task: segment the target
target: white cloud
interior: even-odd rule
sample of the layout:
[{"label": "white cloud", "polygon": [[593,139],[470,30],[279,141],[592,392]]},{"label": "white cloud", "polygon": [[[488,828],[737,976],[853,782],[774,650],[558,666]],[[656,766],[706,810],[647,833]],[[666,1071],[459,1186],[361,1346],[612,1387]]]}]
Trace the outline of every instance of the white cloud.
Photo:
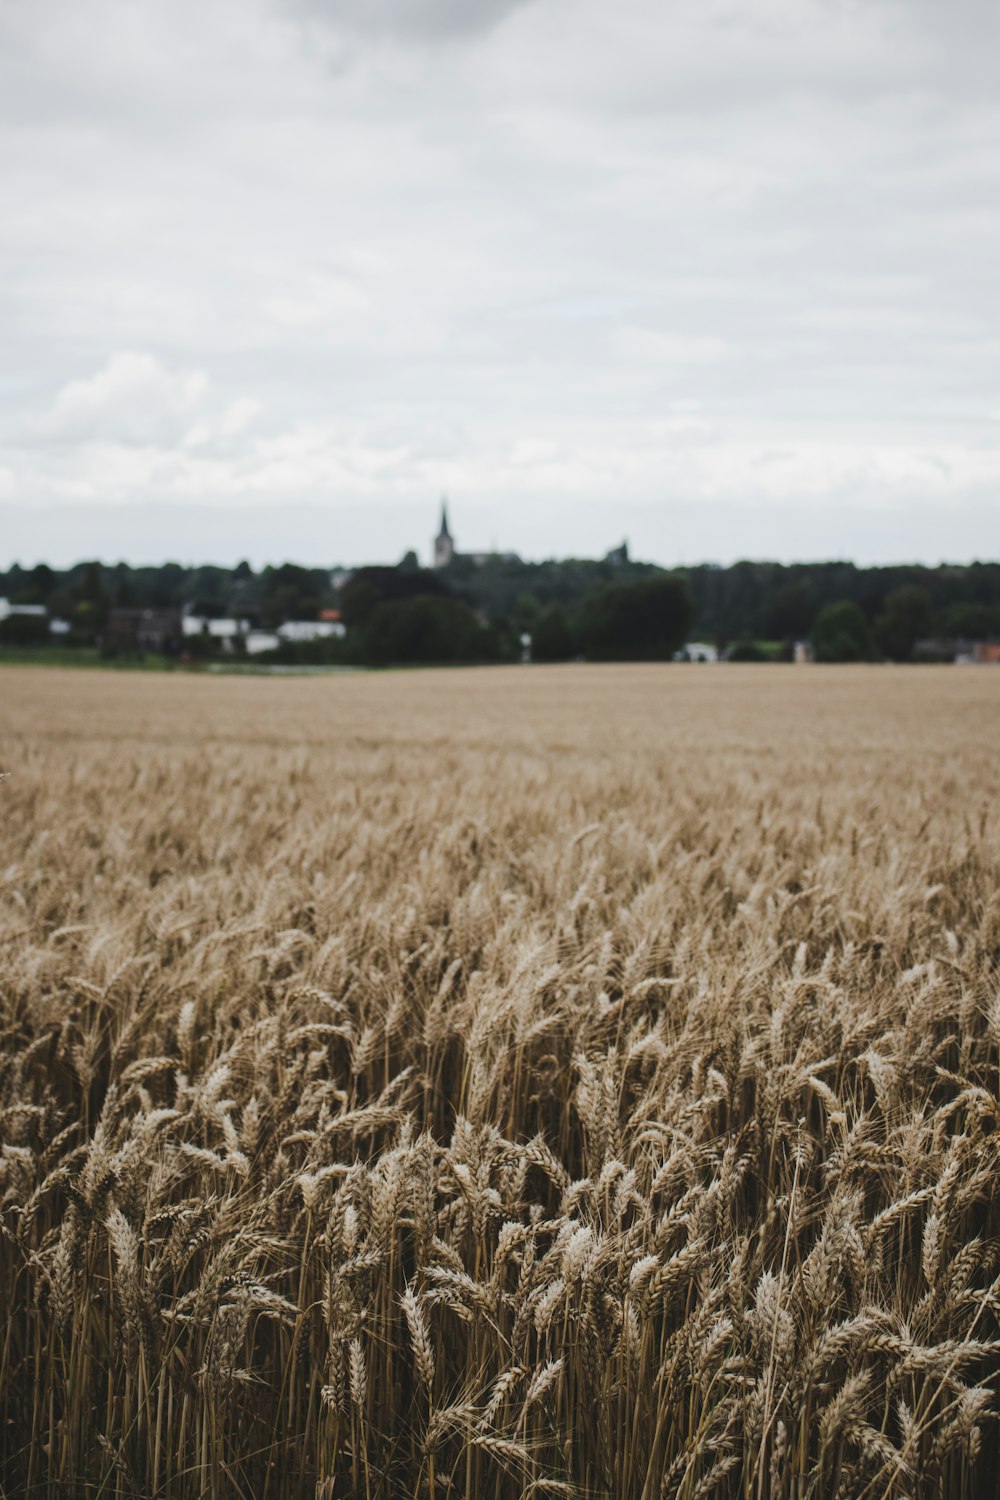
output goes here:
[{"label": "white cloud", "polygon": [[49,410],[37,420],[36,429],[41,436],[59,442],[89,442],[106,441],[123,444],[178,440],[209,394],[209,381],[203,371],[171,373],[152,355],[134,352],[121,352],[113,355],[101,369],[89,376],[71,381],[60,390]]},{"label": "white cloud", "polygon": [[[11,446],[22,445],[21,468],[39,463],[38,448],[47,444],[62,452],[61,465],[70,470],[84,462],[81,449],[95,455],[109,483],[118,488],[117,476],[126,475],[131,486],[141,485],[151,473],[169,469],[172,455],[180,451],[211,450],[235,456],[238,444],[257,423],[262,413],[261,403],[248,395],[225,402],[204,371],[173,371],[149,353],[117,352],[94,374],[71,381],[58,392],[48,408],[12,430]],[[84,484],[81,493],[101,493]],[[64,482],[74,490],[71,476]]]}]

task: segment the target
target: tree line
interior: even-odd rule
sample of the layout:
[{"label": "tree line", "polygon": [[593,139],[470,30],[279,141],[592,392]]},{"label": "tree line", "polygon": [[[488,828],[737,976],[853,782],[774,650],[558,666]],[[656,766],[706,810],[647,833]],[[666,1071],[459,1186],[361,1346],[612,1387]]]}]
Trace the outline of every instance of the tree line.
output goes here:
[{"label": "tree line", "polygon": [[[288,620],[315,620],[322,609],[339,608],[348,632],[345,639],[282,644],[278,654],[286,660],[385,663],[519,660],[529,644],[535,660],[667,659],[692,638],[716,646],[738,660],[791,655],[795,641],[809,640],[818,660],[907,660],[946,651],[948,640],[1000,638],[1000,564],[863,568],[844,562],[786,565],[756,561],[670,571],[632,560],[623,549],[603,560],[575,559],[530,563],[508,555],[476,559],[460,556],[439,572],[422,569],[412,553],[396,566],[368,566],[349,573],[288,563],[255,571],[246,561],[235,567],[165,565],[135,568],[90,561],[69,569],[13,567],[0,574],[0,595],[14,604],[44,605],[50,617],[66,621],[68,645],[99,645],[113,608],[185,608],[207,617],[234,616],[269,630]],[[0,644],[40,642],[49,627],[43,618],[13,614],[0,622]]]}]

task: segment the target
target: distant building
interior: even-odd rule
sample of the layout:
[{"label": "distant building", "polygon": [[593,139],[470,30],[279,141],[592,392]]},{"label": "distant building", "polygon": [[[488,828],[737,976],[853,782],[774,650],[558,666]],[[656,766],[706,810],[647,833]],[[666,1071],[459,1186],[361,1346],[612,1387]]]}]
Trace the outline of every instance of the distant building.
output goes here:
[{"label": "distant building", "polygon": [[945,663],[969,661],[973,660],[974,643],[970,640],[941,637],[928,637],[916,640],[912,653],[913,659],[918,662],[929,663]]},{"label": "distant building", "polygon": [[[437,569],[444,568],[460,557],[463,562],[477,567],[499,563],[521,565],[522,559],[518,553],[511,551],[498,551],[495,545],[488,551],[458,554],[449,526],[447,512],[447,501],[443,498],[442,503],[440,529],[433,541],[433,567]],[[407,552],[399,566],[404,569],[419,566],[415,552]]]},{"label": "distant building", "polygon": [[248,657],[279,649],[282,641],[276,633],[263,630],[250,630],[245,637],[245,647]]},{"label": "distant building", "polygon": [[193,614],[184,614],[183,619],[183,633],[185,637],[203,636],[217,641],[230,642],[243,635],[249,630],[250,621],[231,618],[214,618]]},{"label": "distant building", "polygon": [[0,598],[0,622],[14,616],[44,618],[48,613],[45,605],[23,605],[11,604],[7,598]]},{"label": "distant building", "polygon": [[984,664],[1000,662],[1000,641],[978,641],[966,638],[943,638],[924,638],[917,641],[912,652],[915,661],[927,663]]},{"label": "distant building", "polygon": [[[341,638],[346,634],[344,623],[338,620],[321,619],[314,621],[287,621],[278,627],[276,634],[282,641],[306,643],[322,639]],[[324,613],[339,613],[334,611]]]},{"label": "distant building", "polygon": [[610,550],[605,556],[604,561],[614,566],[620,566],[629,562],[629,557],[628,546],[627,541],[623,541],[618,547]]},{"label": "distant building", "polygon": [[977,642],[974,648],[973,659],[978,664],[1000,664],[1000,642],[994,640]]},{"label": "distant building", "polygon": [[174,652],[180,649],[184,633],[181,611],[173,608],[116,607],[109,611],[103,635],[103,644],[110,649],[126,651],[147,650],[162,652]]},{"label": "distant building", "polygon": [[41,645],[50,635],[50,626],[47,609],[44,605],[23,605],[11,604],[7,598],[0,598],[0,635],[6,643]]},{"label": "distant building", "polygon": [[455,553],[455,546],[448,525],[446,500],[442,499],[442,506],[440,530],[433,543],[433,565],[435,569],[447,567],[450,563]]}]

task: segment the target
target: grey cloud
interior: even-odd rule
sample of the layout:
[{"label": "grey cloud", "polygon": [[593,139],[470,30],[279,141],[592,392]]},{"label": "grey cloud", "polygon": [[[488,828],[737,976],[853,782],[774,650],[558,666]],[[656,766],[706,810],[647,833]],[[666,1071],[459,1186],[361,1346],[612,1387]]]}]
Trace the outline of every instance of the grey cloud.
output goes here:
[{"label": "grey cloud", "polygon": [[[504,499],[504,543],[537,551],[565,546],[569,497],[612,518],[633,503],[637,544],[664,547],[670,531],[647,523],[657,495],[685,512],[705,554],[722,545],[714,516],[742,492],[761,517],[761,549],[779,551],[786,536],[828,547],[830,514],[851,515],[860,555],[881,496],[950,509],[983,525],[983,496],[1000,473],[998,350],[989,330],[1000,326],[1000,115],[984,83],[1000,10],[968,0],[948,9],[929,0],[621,0],[319,4],[317,0],[146,0],[143,5],[39,0],[0,8],[0,160],[7,194],[0,224],[0,342],[5,351],[0,496],[29,510],[76,498],[106,535],[191,497],[277,516],[279,501],[323,504],[349,528],[331,555],[365,555],[364,507],[420,505],[448,484],[490,542],[486,513]],[[681,411],[698,412],[697,424],[668,426]]]},{"label": "grey cloud", "polygon": [[335,29],[344,28],[352,32],[396,35],[406,39],[430,42],[469,37],[489,32],[509,15],[529,4],[533,0],[286,0],[291,14],[306,15]]},{"label": "grey cloud", "polygon": [[123,352],[114,356],[105,367],[88,377],[72,381],[60,390],[50,408],[38,417],[30,430],[38,437],[60,443],[78,443],[84,441],[117,442],[129,445],[181,441],[205,406],[210,384],[202,372],[171,373],[149,354]]}]

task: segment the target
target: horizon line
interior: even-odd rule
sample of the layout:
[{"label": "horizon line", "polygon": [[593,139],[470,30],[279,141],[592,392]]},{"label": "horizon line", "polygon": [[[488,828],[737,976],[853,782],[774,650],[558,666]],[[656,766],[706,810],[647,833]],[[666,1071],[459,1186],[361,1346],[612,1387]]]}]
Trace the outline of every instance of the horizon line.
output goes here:
[{"label": "horizon line", "polygon": [[[1000,558],[978,556],[966,560],[942,559],[934,563],[905,559],[874,563],[860,563],[847,556],[800,557],[786,562],[770,556],[750,557],[746,555],[726,564],[706,557],[696,562],[664,563],[650,559],[629,556],[627,564],[655,567],[667,572],[679,572],[704,568],[726,571],[741,566],[771,566],[783,568],[837,566],[849,566],[861,571],[883,571],[902,568],[936,571],[946,569],[999,566]],[[124,558],[111,562],[100,556],[84,556],[65,566],[51,565],[43,558],[32,564],[23,564],[17,558],[0,567],[0,573],[10,573],[16,569],[27,574],[39,567],[48,567],[54,573],[69,573],[80,567],[96,564],[109,570],[124,567],[134,571],[175,567],[190,571],[209,568],[231,573],[246,564],[255,575],[269,568],[296,566],[306,571],[355,572],[374,567],[399,568],[405,559],[405,555],[396,562],[373,560],[353,564],[338,562],[312,564],[287,557],[280,562],[265,562],[257,568],[245,558],[231,564],[209,561],[185,561],[169,556],[160,561],[131,562]],[[527,566],[574,562],[601,563],[608,561],[608,555],[592,556],[571,553],[541,557],[527,557],[511,549],[494,549],[454,553],[457,558],[509,558]],[[438,569],[417,559],[421,572],[446,572],[448,566]]]}]

